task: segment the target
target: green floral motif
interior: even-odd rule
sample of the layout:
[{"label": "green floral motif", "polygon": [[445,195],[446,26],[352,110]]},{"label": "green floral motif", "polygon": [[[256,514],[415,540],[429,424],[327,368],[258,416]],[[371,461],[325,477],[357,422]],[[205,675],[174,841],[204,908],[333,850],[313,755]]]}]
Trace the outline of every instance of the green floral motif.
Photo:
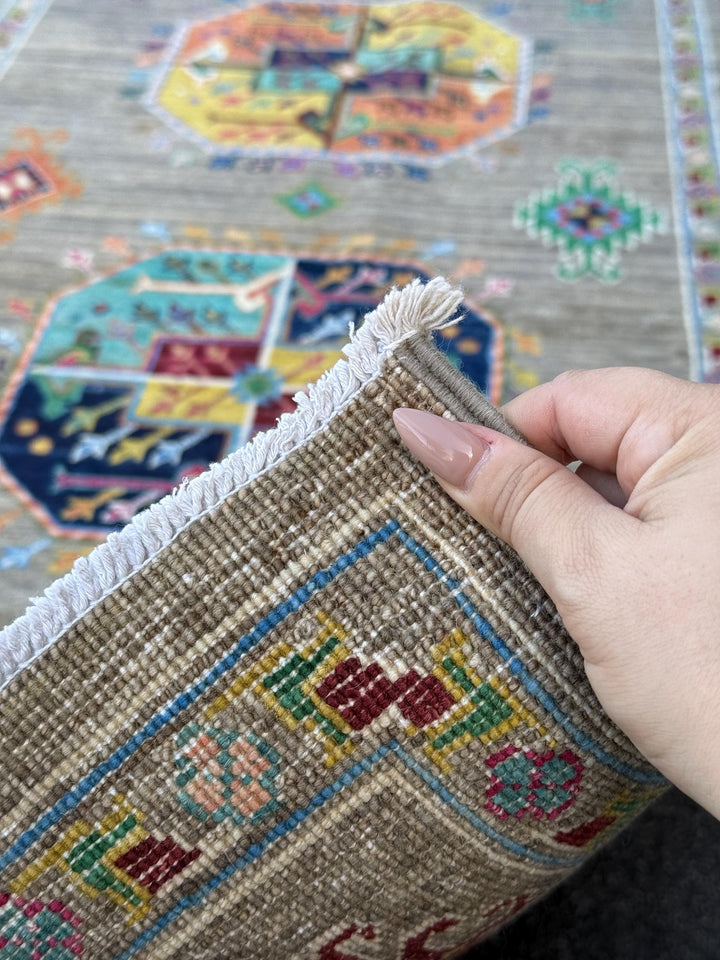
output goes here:
[{"label": "green floral motif", "polygon": [[280,195],[277,199],[292,212],[303,218],[310,218],[326,212],[337,205],[337,201],[316,183],[309,183],[292,193]]},{"label": "green floral motif", "polygon": [[240,374],[236,375],[233,386],[232,391],[241,401],[262,404],[282,396],[283,379],[272,368],[263,368],[249,363]]},{"label": "green floral motif", "polygon": [[83,921],[61,901],[55,899],[46,904],[40,900],[27,900],[20,896],[0,892],[0,958],[32,959],[41,957],[45,960],[70,960],[83,954],[83,939],[79,927]]},{"label": "green floral motif", "polygon": [[630,192],[618,192],[615,178],[616,166],[608,161],[585,163],[574,160],[563,160],[558,167],[560,177],[556,188],[531,196],[516,208],[515,226],[526,229],[530,236],[539,237],[549,246],[557,246],[560,252],[556,275],[565,282],[574,281],[587,274],[605,282],[618,282],[621,276],[619,255],[623,249],[631,249],[665,229],[665,216],[634,197]]}]

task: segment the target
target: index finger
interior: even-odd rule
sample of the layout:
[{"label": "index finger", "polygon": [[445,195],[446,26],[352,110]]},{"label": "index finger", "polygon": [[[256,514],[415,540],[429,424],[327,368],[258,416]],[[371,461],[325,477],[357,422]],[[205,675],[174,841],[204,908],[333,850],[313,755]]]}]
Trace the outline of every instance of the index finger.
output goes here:
[{"label": "index finger", "polygon": [[549,382],[518,396],[503,407],[502,412],[511,424],[524,435],[530,444],[554,459],[566,464],[578,459],[605,474],[615,474],[623,490],[628,494],[646,470],[671,448],[686,427],[694,389],[708,389],[659,372],[641,368],[619,367],[602,369],[568,371]]}]

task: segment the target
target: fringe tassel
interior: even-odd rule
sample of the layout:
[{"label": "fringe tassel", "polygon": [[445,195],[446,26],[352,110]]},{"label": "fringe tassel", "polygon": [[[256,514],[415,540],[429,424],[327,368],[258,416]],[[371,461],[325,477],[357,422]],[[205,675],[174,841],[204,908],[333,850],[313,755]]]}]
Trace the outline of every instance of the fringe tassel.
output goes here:
[{"label": "fringe tassel", "polygon": [[113,534],[86,557],[79,558],[70,573],[49,586],[42,597],[34,599],[24,615],[0,632],[0,689],[98,603],[151,560],[193,522],[216,507],[231,494],[255,479],[317,433],[373,379],[381,373],[384,357],[412,335],[438,329],[454,321],[463,295],[442,278],[437,278],[424,285],[417,279],[401,290],[393,289],[376,309],[367,315],[359,331],[351,327],[349,343],[343,349],[346,359],[340,361],[305,392],[295,396],[297,409],[280,417],[275,428],[257,435],[252,441],[140,513],[127,527]]}]

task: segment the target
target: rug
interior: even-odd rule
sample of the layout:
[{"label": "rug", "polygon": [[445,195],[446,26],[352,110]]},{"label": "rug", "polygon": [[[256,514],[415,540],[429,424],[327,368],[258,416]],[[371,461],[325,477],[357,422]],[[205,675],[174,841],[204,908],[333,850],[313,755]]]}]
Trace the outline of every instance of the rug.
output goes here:
[{"label": "rug", "polygon": [[[336,360],[348,333],[393,285],[443,273],[464,287],[465,318],[475,315],[472,329],[445,330],[435,342],[496,402],[573,366],[638,363],[696,379],[717,380],[720,280],[717,72],[720,16],[717,0],[468,0],[463,4],[324,5],[248,4],[233,0],[93,0],[0,0],[0,624],[11,622],[35,596],[116,529],[293,407],[293,394]],[[672,865],[672,883],[641,861],[643,845],[620,839],[539,909],[522,915],[522,931],[500,956],[606,957],[608,941],[633,956],[715,958],[716,906],[706,883],[720,839],[706,818],[697,829],[680,806],[661,798],[646,815],[647,861]],[[591,946],[576,903],[606,902],[608,919]],[[372,957],[379,940],[354,939],[326,951]],[[262,305],[246,309],[234,297],[265,277]],[[266,42],[263,65],[245,40]],[[429,936],[415,954],[439,953]],[[614,870],[610,895],[602,864]]]},{"label": "rug", "polygon": [[336,361],[349,331],[391,288],[441,273],[463,285],[465,319],[437,339],[454,364],[496,402],[569,368],[631,363],[710,380],[718,379],[720,253],[714,51],[718,38],[717,0],[585,0],[443,3],[420,0],[392,5],[242,3],[237,0],[94,0],[0,0],[0,624],[8,623],[77,559],[177,486],[227,455],[294,406],[293,395]]},{"label": "rug", "polygon": [[428,331],[455,324],[461,296],[438,279],[392,292],[355,333],[342,358],[272,429],[146,511],[93,552],[0,636],[0,727],[2,735],[0,954],[105,958],[235,957],[327,960],[367,954],[378,960],[457,956],[549,891],[663,791],[667,784],[602,712],[584,676],[580,655],[550,601],[512,550],[469,519],[404,448],[392,425],[393,408],[409,406],[509,430],[498,414],[429,340]]}]

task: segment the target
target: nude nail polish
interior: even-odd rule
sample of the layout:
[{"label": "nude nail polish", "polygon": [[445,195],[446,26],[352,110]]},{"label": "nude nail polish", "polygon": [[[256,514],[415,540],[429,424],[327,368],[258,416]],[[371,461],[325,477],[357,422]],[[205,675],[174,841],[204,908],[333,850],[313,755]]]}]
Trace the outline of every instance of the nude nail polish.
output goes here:
[{"label": "nude nail polish", "polygon": [[393,418],[401,438],[411,452],[438,477],[453,486],[462,488],[466,485],[473,469],[483,460],[491,446],[475,433],[469,425],[445,419],[420,410],[402,408],[394,411]]}]

